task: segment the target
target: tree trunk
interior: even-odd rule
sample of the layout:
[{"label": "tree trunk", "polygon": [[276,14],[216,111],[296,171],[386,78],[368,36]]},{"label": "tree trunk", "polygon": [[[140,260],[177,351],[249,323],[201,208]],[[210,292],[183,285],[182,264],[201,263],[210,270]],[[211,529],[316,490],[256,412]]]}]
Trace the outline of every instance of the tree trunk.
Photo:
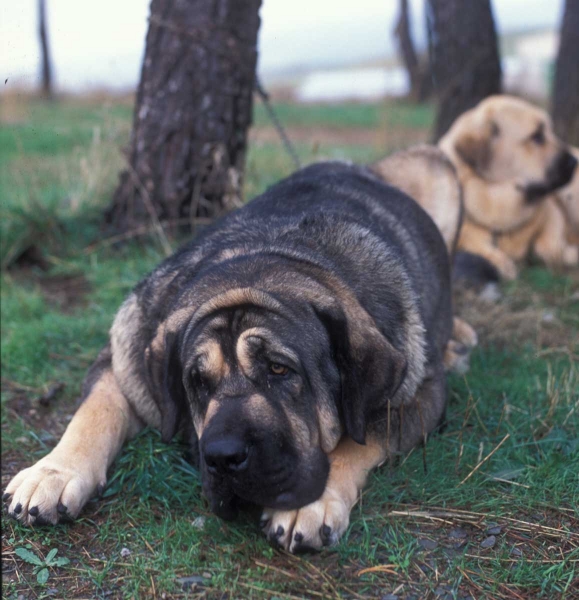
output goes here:
[{"label": "tree trunk", "polygon": [[474,106],[488,95],[501,93],[501,70],[496,33],[490,0],[427,0],[426,13],[429,46],[430,62],[438,104],[438,110],[433,135],[435,142],[441,137],[460,114]]},{"label": "tree trunk", "polygon": [[47,30],[46,17],[46,11],[45,0],[38,0],[39,32],[41,51],[41,93],[44,98],[49,99],[53,99],[52,74],[52,69]]},{"label": "tree trunk", "polygon": [[152,0],[145,53],[135,107],[133,127],[128,155],[128,169],[121,174],[120,181],[106,216],[108,221],[122,231],[160,220],[185,223],[193,227],[196,217],[212,217],[241,204],[247,133],[252,118],[252,103],[257,57],[260,0]]},{"label": "tree trunk", "polygon": [[553,116],[556,132],[569,143],[579,147],[579,66],[578,62],[579,52],[579,0],[566,0],[560,35],[560,43],[556,65],[553,98]]},{"label": "tree trunk", "polygon": [[430,79],[428,75],[428,69],[420,60],[416,52],[412,36],[408,0],[400,0],[400,16],[394,31],[394,34],[398,41],[398,45],[399,55],[408,73],[410,84],[410,97],[415,101],[422,102],[428,97],[430,90]]}]

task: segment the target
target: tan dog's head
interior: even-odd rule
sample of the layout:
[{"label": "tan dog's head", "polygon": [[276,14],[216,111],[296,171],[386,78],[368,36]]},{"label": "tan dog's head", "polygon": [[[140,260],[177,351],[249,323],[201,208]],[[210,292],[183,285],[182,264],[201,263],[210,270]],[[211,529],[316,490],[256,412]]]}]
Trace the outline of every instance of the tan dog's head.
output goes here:
[{"label": "tan dog's head", "polygon": [[476,107],[460,116],[440,143],[447,148],[451,145],[456,156],[474,170],[478,176],[490,182],[503,182],[512,181],[527,193],[529,200],[538,199],[565,185],[571,180],[577,161],[562,142],[555,136],[549,115],[544,111],[518,98],[507,96],[492,96],[479,103]]}]

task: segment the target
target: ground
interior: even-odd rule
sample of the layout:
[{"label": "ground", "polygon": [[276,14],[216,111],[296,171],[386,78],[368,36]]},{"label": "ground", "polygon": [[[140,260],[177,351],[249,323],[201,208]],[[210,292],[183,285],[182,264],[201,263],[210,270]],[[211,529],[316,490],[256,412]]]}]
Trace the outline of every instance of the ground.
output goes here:
[{"label": "ground", "polygon": [[[537,265],[528,267],[519,281],[503,287],[498,298],[485,300],[470,292],[457,292],[457,308],[478,330],[482,341],[472,357],[468,375],[450,377],[448,426],[422,450],[415,450],[395,468],[377,470],[352,514],[352,525],[339,546],[311,556],[292,556],[269,547],[251,515],[229,524],[211,515],[200,493],[199,479],[178,444],[164,445],[152,430],[138,436],[114,465],[103,498],[92,501],[75,524],[31,530],[3,518],[3,598],[281,598],[484,599],[579,598],[579,274],[551,273]],[[100,214],[112,195],[130,130],[131,104],[103,98],[62,101],[53,105],[7,97],[0,108],[0,218],[2,278],[2,483],[52,448],[71,417],[83,374],[105,341],[115,310],[132,286],[165,255],[157,237],[140,232],[121,240],[107,238],[101,227]],[[329,157],[368,161],[407,145],[428,140],[432,108],[381,103],[325,107],[282,104],[277,107],[303,162]],[[292,170],[292,163],[258,105],[247,167],[246,195],[249,199]]]}]

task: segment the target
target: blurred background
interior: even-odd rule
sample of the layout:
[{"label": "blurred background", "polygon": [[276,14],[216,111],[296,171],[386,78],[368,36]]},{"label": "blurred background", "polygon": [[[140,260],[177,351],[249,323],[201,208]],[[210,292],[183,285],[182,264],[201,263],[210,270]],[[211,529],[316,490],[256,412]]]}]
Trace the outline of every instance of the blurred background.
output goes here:
[{"label": "blurred background", "polygon": [[[266,0],[262,3],[258,69],[264,84],[286,92],[299,101],[341,101],[349,99],[374,99],[386,96],[403,96],[409,92],[410,81],[399,57],[394,31],[399,17],[399,0],[358,0],[354,2],[337,2],[333,0]],[[143,55],[149,7],[149,0],[102,0],[96,4],[72,0],[46,0],[46,13],[55,92],[71,93],[104,92],[126,93],[136,89]],[[556,53],[563,6],[562,0],[494,0],[493,8],[500,45],[505,90],[526,94],[540,100],[548,97]],[[37,0],[21,0],[17,2],[3,2],[0,11],[0,70],[3,80],[9,79],[4,89],[34,89],[39,80],[41,57],[38,29],[39,8]],[[410,0],[411,34],[417,50],[423,54],[427,48],[424,0]]]},{"label": "blurred background", "polygon": [[[550,111],[559,136],[579,147],[579,0],[29,0],[0,0],[0,265],[2,449],[2,485],[58,441],[70,419],[85,373],[107,340],[112,318],[123,300],[144,275],[215,216],[243,203],[301,166],[322,159],[345,159],[368,165],[397,150],[438,139],[454,118],[487,96],[502,91],[520,95]],[[480,345],[472,358],[469,376],[450,379],[449,428],[429,442],[427,473],[421,452],[414,452],[367,494],[354,514],[347,545],[305,560],[276,553],[248,522],[236,529],[211,518],[204,507],[200,487],[177,446],[166,447],[151,431],[135,441],[117,466],[104,500],[72,529],[23,528],[7,521],[3,544],[2,598],[291,598],[474,599],[571,598],[577,576],[579,396],[579,273],[562,274],[535,265],[483,305],[468,295],[458,307],[478,329]],[[33,565],[19,559],[16,550],[25,546],[41,556],[71,556],[72,569],[51,569],[48,587],[34,583]],[[401,509],[440,510],[444,518],[389,512]],[[459,483],[471,468],[492,457],[466,486]],[[183,581],[202,582],[188,593]]]}]

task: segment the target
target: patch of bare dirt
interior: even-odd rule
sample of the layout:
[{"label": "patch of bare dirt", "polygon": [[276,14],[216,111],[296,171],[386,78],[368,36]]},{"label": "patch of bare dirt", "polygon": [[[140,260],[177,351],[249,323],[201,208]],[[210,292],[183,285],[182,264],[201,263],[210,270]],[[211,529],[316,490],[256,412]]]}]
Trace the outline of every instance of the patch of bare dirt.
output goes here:
[{"label": "patch of bare dirt", "polygon": [[[427,133],[423,131],[414,129],[360,128],[351,128],[319,126],[295,127],[285,128],[291,141],[305,143],[310,143],[314,147],[346,144],[351,145],[363,145],[387,149],[406,147],[426,142]],[[255,127],[250,130],[250,141],[254,143],[270,143],[281,142],[278,132],[272,127]]]},{"label": "patch of bare dirt", "polygon": [[86,305],[87,300],[87,296],[91,289],[90,284],[82,273],[50,275],[44,271],[34,267],[35,265],[20,268],[16,270],[11,270],[11,274],[14,280],[24,285],[28,284],[38,287],[48,303],[56,307],[62,312],[67,313],[78,307]]},{"label": "patch of bare dirt", "polygon": [[56,275],[39,278],[37,283],[46,299],[51,303],[59,307],[63,312],[67,312],[75,308],[86,304],[86,297],[91,289],[89,284],[83,274],[75,274],[73,275]]},{"label": "patch of bare dirt", "polygon": [[[562,316],[565,311],[570,312],[575,305],[579,310],[579,298],[574,296],[573,291],[564,295],[545,292],[538,293],[529,286],[521,285],[514,293],[508,294],[496,287],[496,294],[489,294],[455,284],[453,291],[455,312],[468,322],[476,331],[482,344],[493,344],[502,347],[530,343],[539,349],[558,348],[565,350],[571,355],[578,350],[579,342],[576,328],[569,325]],[[572,281],[578,280],[571,288],[579,291],[579,275],[572,277]]]}]

